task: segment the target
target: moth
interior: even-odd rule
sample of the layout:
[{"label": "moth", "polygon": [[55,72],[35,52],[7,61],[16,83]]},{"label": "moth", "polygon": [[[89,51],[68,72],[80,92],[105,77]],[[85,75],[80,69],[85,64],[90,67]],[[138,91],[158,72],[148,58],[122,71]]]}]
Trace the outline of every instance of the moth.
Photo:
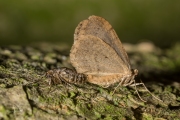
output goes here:
[{"label": "moth", "polygon": [[130,63],[128,56],[122,44],[115,31],[110,24],[110,23],[103,18],[98,16],[93,15],[79,23],[75,30],[74,37],[74,42],[70,51],[70,60],[72,65],[76,71],[70,70],[72,69],[66,68],[67,69],[62,68],[51,71],[46,72],[51,79],[51,83],[55,83],[58,81],[64,81],[70,83],[79,84],[87,82],[98,85],[104,87],[108,87],[118,82],[118,86],[132,86],[141,85],[145,86],[144,83],[135,83],[134,77],[139,74],[137,69],[132,69]]}]

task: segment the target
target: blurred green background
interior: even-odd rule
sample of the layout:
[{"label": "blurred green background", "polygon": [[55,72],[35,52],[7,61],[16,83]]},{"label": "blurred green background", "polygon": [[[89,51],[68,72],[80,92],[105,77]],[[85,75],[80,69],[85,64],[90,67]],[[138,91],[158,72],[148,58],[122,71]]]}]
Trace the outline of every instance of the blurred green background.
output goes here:
[{"label": "blurred green background", "polygon": [[172,0],[174,1],[166,0],[112,0],[0,0],[0,45],[17,44],[24,44],[26,45],[30,43],[46,41],[53,43],[60,42],[72,44],[74,31],[79,22],[91,15],[97,15],[103,17],[108,20],[116,31],[118,35],[122,42],[126,42],[137,43],[146,40],[151,41],[157,45],[161,47],[167,47],[175,43],[180,40],[180,0]]}]

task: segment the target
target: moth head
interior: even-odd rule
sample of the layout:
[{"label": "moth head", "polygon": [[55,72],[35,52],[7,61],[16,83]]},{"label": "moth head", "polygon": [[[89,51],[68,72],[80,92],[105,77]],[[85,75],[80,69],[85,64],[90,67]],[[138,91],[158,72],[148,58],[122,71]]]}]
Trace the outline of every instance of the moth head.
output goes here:
[{"label": "moth head", "polygon": [[130,70],[132,71],[132,74],[136,76],[137,74],[138,76],[138,71],[139,70],[135,69]]}]

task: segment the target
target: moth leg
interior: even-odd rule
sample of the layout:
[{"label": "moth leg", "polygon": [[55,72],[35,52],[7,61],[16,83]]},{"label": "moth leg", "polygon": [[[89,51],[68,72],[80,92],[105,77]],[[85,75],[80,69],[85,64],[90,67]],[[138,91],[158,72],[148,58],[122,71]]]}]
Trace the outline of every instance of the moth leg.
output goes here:
[{"label": "moth leg", "polygon": [[[113,94],[114,94],[116,90],[120,85],[121,87],[123,83],[126,79],[125,77],[124,80],[123,78],[115,88],[113,92]],[[123,84],[123,86],[124,86],[124,85]]]},{"label": "moth leg", "polygon": [[132,86],[132,87],[141,85],[145,86],[144,83],[136,83],[129,85]]},{"label": "moth leg", "polygon": [[128,79],[128,82],[122,86],[131,86],[134,81],[130,79],[129,81]]},{"label": "moth leg", "polygon": [[144,83],[140,82],[142,83],[136,83],[129,85],[132,86],[136,86],[134,87],[141,85],[145,88],[146,91],[156,99],[162,102],[164,102],[150,92],[147,88]]},{"label": "moth leg", "polygon": [[140,95],[138,91],[136,86],[137,86],[134,79],[131,80],[135,83],[130,85],[131,86],[133,86],[134,85],[136,93],[137,93],[139,98],[144,102],[148,102],[144,100],[143,100]]},{"label": "moth leg", "polygon": [[[122,86],[128,86],[128,85],[131,86],[131,85],[134,85],[136,93],[137,92],[138,96],[143,102],[147,102],[141,98],[141,96],[139,95],[139,92],[137,91],[136,84],[134,79],[134,77],[129,78],[128,77],[123,79],[120,83],[116,86],[115,90],[113,91],[113,95],[117,88],[122,85]],[[134,84],[132,84],[134,82]],[[135,85],[134,85],[135,84]]]}]

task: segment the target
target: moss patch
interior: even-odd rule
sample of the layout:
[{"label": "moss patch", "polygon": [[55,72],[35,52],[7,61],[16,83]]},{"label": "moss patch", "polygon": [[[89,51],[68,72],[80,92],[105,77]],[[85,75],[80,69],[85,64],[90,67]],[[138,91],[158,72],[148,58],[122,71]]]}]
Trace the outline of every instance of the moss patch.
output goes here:
[{"label": "moss patch", "polygon": [[[137,86],[141,97],[148,102],[142,102],[137,95],[133,87],[120,87],[116,89],[115,94],[112,94],[114,90],[114,87],[108,88],[102,88],[98,86],[87,83],[83,85],[71,85],[61,84],[50,86],[48,82],[50,80],[44,76],[47,70],[60,67],[72,67],[69,62],[68,53],[69,49],[60,45],[58,47],[54,47],[58,45],[41,44],[36,46],[30,47],[14,46],[0,47],[0,88],[1,90],[0,118],[5,119],[21,118],[26,119],[60,119],[58,118],[67,119],[108,119],[106,120],[115,119],[148,119],[146,120],[155,119],[176,119],[180,118],[179,114],[180,110],[180,85],[178,81],[179,75],[178,73],[180,66],[179,52],[180,44],[177,44],[170,49],[164,50],[155,54],[156,53],[133,53],[129,56],[133,61],[133,66],[140,70],[141,76],[137,77],[143,80],[147,87],[152,93],[163,101],[163,103],[154,98],[146,91],[141,86]],[[43,49],[45,45],[47,49]],[[21,106],[22,103],[25,106]]]}]

